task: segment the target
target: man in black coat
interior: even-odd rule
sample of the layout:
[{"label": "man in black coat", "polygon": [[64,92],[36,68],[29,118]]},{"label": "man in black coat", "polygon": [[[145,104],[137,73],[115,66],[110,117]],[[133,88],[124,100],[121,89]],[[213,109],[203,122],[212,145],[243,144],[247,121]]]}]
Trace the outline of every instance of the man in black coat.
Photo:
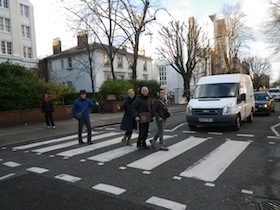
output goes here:
[{"label": "man in black coat", "polygon": [[149,149],[149,148],[146,144],[146,140],[148,135],[149,125],[150,120],[151,122],[152,117],[151,113],[152,111],[151,106],[151,102],[148,96],[149,91],[148,87],[144,86],[143,86],[140,91],[141,92],[136,98],[133,103],[133,116],[135,119],[139,124],[139,134],[137,143],[137,147],[140,149]]},{"label": "man in black coat", "polygon": [[53,119],[53,115],[52,115],[54,111],[54,108],[52,102],[49,97],[49,95],[50,94],[46,93],[44,94],[44,98],[42,102],[42,113],[44,113],[46,122],[47,128],[50,128],[50,121],[53,129],[54,128],[55,128],[54,120]]}]

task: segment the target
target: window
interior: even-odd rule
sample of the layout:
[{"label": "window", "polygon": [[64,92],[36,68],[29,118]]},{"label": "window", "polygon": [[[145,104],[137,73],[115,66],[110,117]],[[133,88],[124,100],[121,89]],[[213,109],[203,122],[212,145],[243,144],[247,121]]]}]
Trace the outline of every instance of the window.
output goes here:
[{"label": "window", "polygon": [[32,57],[32,53],[30,52],[32,52],[30,47],[23,47],[23,52],[24,58],[31,58]]},{"label": "window", "polygon": [[110,65],[109,57],[108,54],[104,54],[104,64],[105,66]]},{"label": "window", "polygon": [[144,74],[143,75],[143,80],[148,80],[148,75]]},{"label": "window", "polygon": [[147,61],[144,61],[143,70],[146,71],[147,71]]},{"label": "window", "polygon": [[67,85],[69,90],[73,90],[74,86],[72,81],[67,81]]},{"label": "window", "polygon": [[6,32],[10,32],[10,19],[5,18],[1,17],[0,18],[0,31]]},{"label": "window", "polygon": [[1,45],[2,51],[3,54],[7,54],[11,55],[12,53],[12,43],[10,42],[1,41]]},{"label": "window", "polygon": [[124,75],[117,75],[117,79],[120,80],[124,80]]},{"label": "window", "polygon": [[159,72],[160,84],[163,85],[167,85],[166,76],[166,67],[164,66],[160,66],[159,68]]},{"label": "window", "polygon": [[8,0],[0,0],[0,7],[7,8],[8,8]]},{"label": "window", "polygon": [[68,59],[68,70],[71,70],[72,68],[72,58],[70,56]]},{"label": "window", "polygon": [[62,58],[61,63],[61,69],[64,69],[64,60]]},{"label": "window", "polygon": [[25,5],[21,4],[20,7],[21,16],[25,17],[29,17],[29,7]]},{"label": "window", "polygon": [[28,26],[22,25],[22,37],[30,39],[30,27]]},{"label": "window", "polygon": [[117,58],[117,66],[119,67],[123,67],[123,57],[120,55],[118,55]]},{"label": "window", "polygon": [[105,73],[104,77],[105,81],[112,79],[111,78],[111,74],[107,73]]}]

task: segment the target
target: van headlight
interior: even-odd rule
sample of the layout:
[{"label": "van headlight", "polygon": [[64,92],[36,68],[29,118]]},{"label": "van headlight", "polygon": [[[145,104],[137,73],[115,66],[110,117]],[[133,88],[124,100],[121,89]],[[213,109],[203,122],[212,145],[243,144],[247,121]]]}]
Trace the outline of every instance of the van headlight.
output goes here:
[{"label": "van headlight", "polygon": [[186,111],[186,115],[191,116],[192,114],[192,107],[189,105],[187,105]]},{"label": "van headlight", "polygon": [[231,105],[228,105],[224,106],[223,110],[222,115],[230,115],[232,111],[232,106]]}]

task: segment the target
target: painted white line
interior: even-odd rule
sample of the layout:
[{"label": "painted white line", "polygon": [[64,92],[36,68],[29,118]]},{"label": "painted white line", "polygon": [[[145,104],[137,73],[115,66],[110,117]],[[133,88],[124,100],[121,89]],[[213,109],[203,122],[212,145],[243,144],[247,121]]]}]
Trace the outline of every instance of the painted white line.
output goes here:
[{"label": "painted white line", "polygon": [[174,128],[170,130],[166,129],[163,131],[168,132],[173,132],[179,128],[186,124],[187,123],[182,123],[180,124]]},{"label": "painted white line", "polygon": [[209,135],[223,135],[223,133],[217,132],[208,132]]},{"label": "painted white line", "polygon": [[241,193],[246,194],[252,195],[253,193],[253,191],[249,191],[249,190],[242,189]]},{"label": "painted white line", "polygon": [[214,182],[227,168],[247,147],[250,143],[251,142],[235,141],[227,141],[221,145],[210,153],[195,163],[179,175],[181,176],[190,178],[194,178],[208,182]]},{"label": "painted white line", "polygon": [[280,136],[280,134],[276,131],[276,127],[280,126],[280,123],[277,124],[272,126],[271,129],[275,134],[276,136]]},{"label": "painted white line", "polygon": [[0,162],[4,160],[2,159],[0,159]]},{"label": "painted white line", "polygon": [[184,210],[188,207],[185,205],[180,203],[165,199],[154,196],[153,196],[147,200],[146,199],[146,203],[151,204],[156,206],[161,207],[168,209],[177,210]]},{"label": "painted white line", "polygon": [[254,134],[238,134],[235,136],[242,137],[246,137],[253,138],[254,136]]},{"label": "painted white line", "polygon": [[49,155],[50,159],[51,158],[55,157],[55,155]]},{"label": "painted white line", "polygon": [[25,151],[23,152],[25,153],[29,153],[31,151],[27,150]]},{"label": "painted white line", "polygon": [[[77,134],[75,135],[73,135],[59,138],[46,141],[45,141],[34,143],[24,145],[15,147],[12,148],[18,150],[23,150],[32,148],[41,146],[53,143],[55,143],[68,140],[72,139],[77,138]],[[87,135],[87,133],[83,133],[82,135],[83,137]],[[95,134],[99,132],[97,132],[92,132],[92,134]]]},{"label": "painted white line", "polygon": [[3,164],[3,165],[14,168],[15,167],[17,167],[21,165],[22,164],[16,163],[18,162],[9,161],[4,163]]},{"label": "painted white line", "polygon": [[86,162],[86,159],[81,159],[80,162]]},{"label": "painted white line", "polygon": [[111,131],[116,130],[116,128],[107,128],[104,130]]},{"label": "painted white line", "polygon": [[168,152],[164,151],[159,151],[131,163],[126,166],[130,167],[145,170],[150,171],[154,168],[162,164],[167,161],[168,161],[185,152],[206,141],[208,139],[204,138],[202,138],[190,137],[186,139],[167,148],[170,150]]},{"label": "painted white line", "polygon": [[12,173],[8,174],[4,176],[0,177],[0,181],[4,180],[5,179],[6,179],[15,175],[15,173]]},{"label": "painted white line", "polygon": [[197,132],[195,131],[183,131],[183,133],[190,134],[195,134]]},{"label": "painted white line", "polygon": [[92,189],[105,192],[116,195],[120,195],[126,191],[126,189],[124,189],[110,185],[99,183],[101,184],[98,184],[92,187]]},{"label": "painted white line", "polygon": [[[126,146],[122,147],[99,154],[88,158],[90,160],[92,160],[100,162],[108,162],[110,161],[126,155],[139,150],[138,149],[136,146],[136,143],[135,143],[131,145],[133,146]],[[164,135],[164,140],[166,140],[175,137],[173,136]],[[154,138],[150,138],[146,140],[147,144],[150,144],[149,141],[150,140]]]},{"label": "painted white line", "polygon": [[[87,146],[79,148],[77,148],[66,151],[56,154],[58,156],[71,157],[82,154],[86,153],[102,148],[116,144],[120,142],[123,137],[118,137],[113,139],[101,142]],[[132,139],[138,137],[138,135],[137,134],[133,134],[132,137]]]},{"label": "painted white line", "polygon": [[280,139],[280,136],[267,136],[268,139]]},{"label": "painted white line", "polygon": [[150,175],[151,173],[151,171],[143,171],[142,173],[146,175]]},{"label": "painted white line", "polygon": [[32,172],[40,174],[50,171],[48,169],[36,167],[32,167],[25,170],[31,172]]},{"label": "painted white line", "polygon": [[68,157],[63,157],[64,160],[68,160],[70,158]]},{"label": "painted white line", "polygon": [[215,187],[215,184],[211,183],[206,183],[205,186],[210,187]]},{"label": "painted white line", "polygon": [[99,166],[103,166],[105,164],[101,162],[100,162],[96,164]]},{"label": "painted white line", "polygon": [[121,170],[126,170],[126,167],[122,166],[118,168]]},{"label": "painted white line", "polygon": [[2,150],[6,150],[6,147],[2,147]]},{"label": "painted white line", "polygon": [[174,176],[173,179],[176,180],[181,180],[183,178],[179,176]]},{"label": "painted white line", "polygon": [[81,180],[81,178],[66,174],[61,174],[54,177],[57,179],[58,179],[69,182],[73,183]]},{"label": "painted white line", "polygon": [[43,153],[38,153],[35,155],[39,156]]},{"label": "painted white line", "polygon": [[269,142],[270,145],[275,145],[275,142]]}]

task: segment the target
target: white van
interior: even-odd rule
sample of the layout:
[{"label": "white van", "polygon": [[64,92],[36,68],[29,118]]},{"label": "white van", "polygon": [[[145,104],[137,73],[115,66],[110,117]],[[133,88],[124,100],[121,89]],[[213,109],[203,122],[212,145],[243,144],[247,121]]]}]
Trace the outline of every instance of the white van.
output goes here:
[{"label": "white van", "polygon": [[195,129],[197,125],[208,126],[231,126],[235,130],[240,130],[241,121],[247,120],[252,123],[255,104],[254,101],[254,93],[251,79],[249,75],[241,74],[224,74],[222,75],[206,76],[199,79],[191,99],[186,108],[186,118],[190,128]]}]

